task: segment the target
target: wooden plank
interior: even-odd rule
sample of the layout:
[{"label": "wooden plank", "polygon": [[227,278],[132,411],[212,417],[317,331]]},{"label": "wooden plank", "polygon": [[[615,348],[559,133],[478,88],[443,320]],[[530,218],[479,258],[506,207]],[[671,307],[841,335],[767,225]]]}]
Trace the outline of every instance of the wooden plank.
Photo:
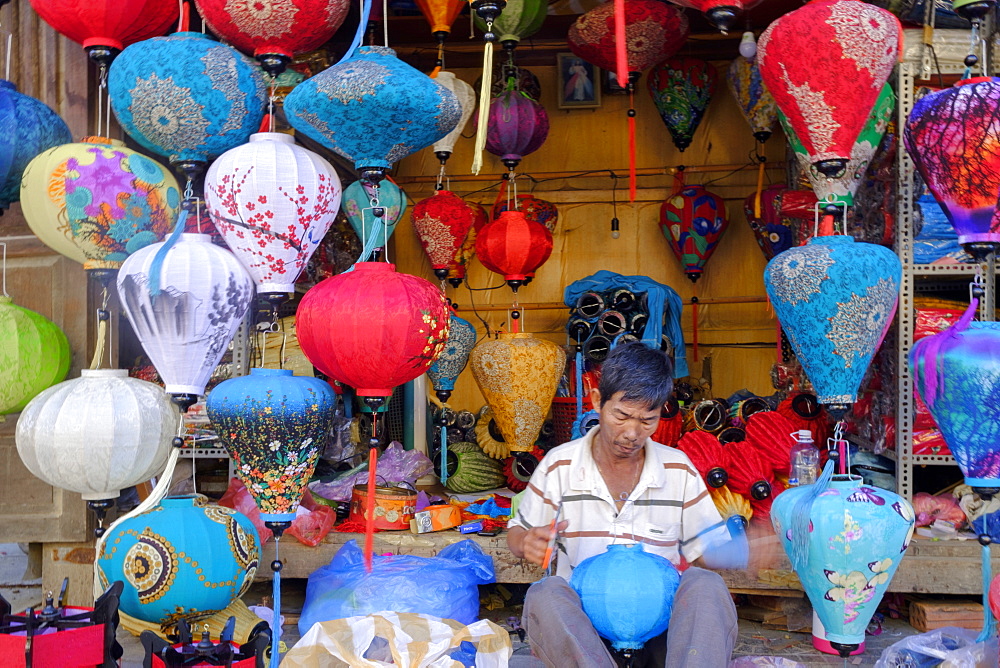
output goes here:
[{"label": "wooden plank", "polygon": [[59,592],[64,578],[69,578],[69,586],[67,590],[66,604],[77,606],[92,606],[94,602],[93,593],[93,565],[95,557],[94,542],[60,543],[47,543],[43,545],[42,564],[42,577],[43,591]]}]

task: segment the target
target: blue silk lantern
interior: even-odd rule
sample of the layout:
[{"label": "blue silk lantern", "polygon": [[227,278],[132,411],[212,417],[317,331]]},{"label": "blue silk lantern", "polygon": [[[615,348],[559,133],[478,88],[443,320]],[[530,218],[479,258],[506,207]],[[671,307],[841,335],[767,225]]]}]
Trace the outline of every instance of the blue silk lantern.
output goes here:
[{"label": "blue silk lantern", "polygon": [[583,609],[599,634],[611,641],[615,650],[637,650],[649,640],[663,633],[668,627],[675,594],[680,582],[680,575],[671,562],[661,556],[645,552],[641,543],[608,545],[606,552],[586,559],[574,569],[569,584],[580,597]]},{"label": "blue silk lantern", "polygon": [[764,277],[767,292],[779,320],[818,397],[838,418],[855,401],[860,384],[871,360],[887,332],[896,310],[901,273],[901,262],[892,251],[882,246],[858,242],[848,236],[822,236],[811,239],[807,245],[788,249],[775,256],[766,267]]},{"label": "blue silk lantern", "polygon": [[19,201],[22,173],[29,162],[40,153],[52,147],[72,142],[72,136],[64,121],[52,110],[39,100],[18,92],[15,84],[6,80],[0,80],[0,209],[7,209],[11,202]]},{"label": "blue silk lantern", "polygon": [[189,176],[197,174],[207,161],[247,141],[261,127],[267,95],[260,69],[249,59],[230,46],[222,44],[202,33],[179,32],[167,37],[157,37],[128,46],[114,61],[110,69],[108,83],[111,105],[119,122],[129,135],[145,148],[166,157]]},{"label": "blue silk lantern", "polygon": [[431,381],[437,396],[442,402],[447,402],[454,388],[457,377],[465,369],[471,352],[476,343],[477,337],[475,327],[467,321],[452,314],[450,318],[449,332],[445,347],[426,373]]},{"label": "blue silk lantern", "polygon": [[454,93],[396,57],[395,51],[386,47],[368,46],[358,48],[355,56],[331,67],[300,84],[285,98],[284,109],[289,122],[294,128],[353,162],[364,178],[374,182],[380,181],[393,163],[439,140],[455,128],[461,117],[461,107]]},{"label": "blue silk lantern", "polygon": [[260,561],[261,545],[257,532],[249,518],[229,508],[205,504],[203,497],[186,496],[163,499],[158,506],[117,524],[101,543],[97,572],[102,589],[117,579],[127,583],[119,602],[122,612],[147,622],[171,625],[182,619],[197,620],[223,610],[240,597],[252,583]]},{"label": "blue silk lantern", "polygon": [[[395,230],[407,207],[407,195],[394,181],[387,179],[380,183],[377,191],[371,184],[359,179],[344,189],[341,206],[351,226],[364,244],[373,239],[380,245],[386,243]],[[384,214],[381,218],[374,216],[372,209],[372,198],[374,194],[378,196],[378,206],[385,209]]]},{"label": "blue silk lantern", "polygon": [[790,488],[775,498],[771,512],[772,524],[826,632],[826,637],[844,658],[848,656],[864,641],[865,630],[908,546],[914,527],[914,510],[905,499],[890,491],[863,485],[860,476],[846,475],[833,476],[832,460],[816,484]]}]

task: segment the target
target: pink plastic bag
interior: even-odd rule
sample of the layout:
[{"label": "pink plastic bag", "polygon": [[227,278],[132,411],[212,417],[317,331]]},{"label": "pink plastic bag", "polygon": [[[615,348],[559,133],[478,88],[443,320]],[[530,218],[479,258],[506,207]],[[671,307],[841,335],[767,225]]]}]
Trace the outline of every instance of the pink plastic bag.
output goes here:
[{"label": "pink plastic bag", "polygon": [[263,545],[273,538],[273,532],[265,526],[260,516],[261,514],[252,497],[238,478],[232,477],[225,493],[219,500],[219,505],[234,509],[248,517],[256,529]]}]

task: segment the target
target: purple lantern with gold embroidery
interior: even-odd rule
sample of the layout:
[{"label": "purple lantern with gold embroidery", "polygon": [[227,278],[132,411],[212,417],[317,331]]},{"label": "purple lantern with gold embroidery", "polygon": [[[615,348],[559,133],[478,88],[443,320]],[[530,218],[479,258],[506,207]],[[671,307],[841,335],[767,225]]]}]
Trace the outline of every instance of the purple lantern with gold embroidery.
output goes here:
[{"label": "purple lantern with gold embroidery", "polygon": [[538,150],[547,138],[549,127],[549,119],[543,106],[525,94],[514,90],[507,90],[491,102],[488,125],[486,147],[489,152],[500,157],[502,162],[509,170],[513,170],[524,156]]}]

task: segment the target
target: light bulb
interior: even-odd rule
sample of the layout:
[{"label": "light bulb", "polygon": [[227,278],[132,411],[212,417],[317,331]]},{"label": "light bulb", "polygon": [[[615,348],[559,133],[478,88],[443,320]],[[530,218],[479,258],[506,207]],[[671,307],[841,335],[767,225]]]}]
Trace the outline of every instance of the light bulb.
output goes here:
[{"label": "light bulb", "polygon": [[617,239],[620,237],[619,226],[619,219],[615,216],[611,221],[611,235],[612,239]]},{"label": "light bulb", "polygon": [[748,59],[751,59],[755,57],[757,50],[757,46],[754,33],[751,31],[746,31],[742,37],[738,49],[740,55]]}]

